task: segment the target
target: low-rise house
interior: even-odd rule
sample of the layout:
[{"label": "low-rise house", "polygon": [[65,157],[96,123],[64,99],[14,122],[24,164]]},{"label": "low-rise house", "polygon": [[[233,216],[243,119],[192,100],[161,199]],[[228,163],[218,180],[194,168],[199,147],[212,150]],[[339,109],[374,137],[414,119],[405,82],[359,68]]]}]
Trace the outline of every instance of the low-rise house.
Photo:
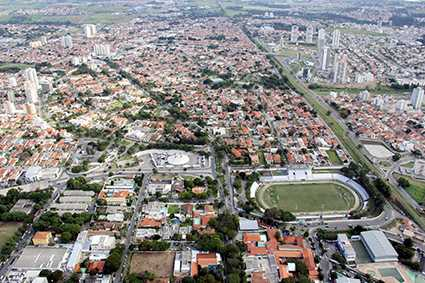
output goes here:
[{"label": "low-rise house", "polygon": [[45,231],[39,231],[35,233],[32,239],[33,244],[37,246],[42,245],[46,245],[46,246],[53,242],[53,237],[51,232]]}]

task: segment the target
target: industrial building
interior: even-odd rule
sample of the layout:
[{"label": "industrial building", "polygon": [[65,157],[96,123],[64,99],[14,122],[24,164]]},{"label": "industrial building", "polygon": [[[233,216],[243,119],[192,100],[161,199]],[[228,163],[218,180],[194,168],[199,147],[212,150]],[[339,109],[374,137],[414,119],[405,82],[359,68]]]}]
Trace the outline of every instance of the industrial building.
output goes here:
[{"label": "industrial building", "polygon": [[360,232],[360,238],[368,253],[371,259],[375,262],[385,262],[398,261],[398,255],[394,248],[386,237],[383,232],[376,230],[371,231]]},{"label": "industrial building", "polygon": [[63,270],[66,263],[68,254],[66,248],[54,247],[25,247],[23,251],[19,258],[17,259],[12,268],[14,270],[26,271],[35,270],[40,271],[44,269],[53,271],[58,270]]}]

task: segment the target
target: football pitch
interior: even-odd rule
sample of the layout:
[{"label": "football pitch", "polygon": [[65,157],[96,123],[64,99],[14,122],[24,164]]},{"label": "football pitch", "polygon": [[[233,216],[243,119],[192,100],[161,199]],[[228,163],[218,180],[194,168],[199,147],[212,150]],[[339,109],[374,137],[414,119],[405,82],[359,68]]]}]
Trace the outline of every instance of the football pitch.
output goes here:
[{"label": "football pitch", "polygon": [[347,211],[353,209],[356,205],[356,198],[355,193],[343,186],[333,183],[309,183],[291,184],[275,184],[267,185],[257,191],[257,202],[264,208],[268,208],[275,207],[295,213],[325,212],[334,212]]}]

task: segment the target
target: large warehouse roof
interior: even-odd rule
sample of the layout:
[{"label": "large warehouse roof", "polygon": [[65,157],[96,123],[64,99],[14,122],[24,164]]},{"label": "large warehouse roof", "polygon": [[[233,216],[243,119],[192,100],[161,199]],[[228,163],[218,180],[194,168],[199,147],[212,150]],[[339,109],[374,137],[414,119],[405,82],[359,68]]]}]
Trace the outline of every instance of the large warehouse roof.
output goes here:
[{"label": "large warehouse roof", "polygon": [[62,265],[65,261],[65,259],[67,252],[67,248],[57,248],[45,247],[41,248],[37,247],[26,247],[23,251],[21,255],[14,264],[13,268],[19,270],[39,270],[46,269],[53,270],[62,269]]},{"label": "large warehouse roof", "polygon": [[397,258],[398,254],[397,253],[389,241],[386,237],[383,232],[376,230],[372,230],[374,231],[369,231],[361,232],[361,236],[368,249],[371,254],[375,259],[390,258]]}]

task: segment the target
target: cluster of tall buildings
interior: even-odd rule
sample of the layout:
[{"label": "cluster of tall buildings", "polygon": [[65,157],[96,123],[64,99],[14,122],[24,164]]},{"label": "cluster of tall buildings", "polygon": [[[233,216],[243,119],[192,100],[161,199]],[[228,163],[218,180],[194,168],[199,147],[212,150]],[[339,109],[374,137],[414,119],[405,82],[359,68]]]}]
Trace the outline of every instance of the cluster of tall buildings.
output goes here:
[{"label": "cluster of tall buildings", "polygon": [[[26,113],[32,115],[37,115],[37,110],[36,105],[40,103],[39,95],[39,91],[47,93],[53,90],[52,84],[49,80],[45,79],[39,80],[36,70],[33,68],[28,68],[23,71],[24,83],[25,103],[23,104],[23,108]],[[13,89],[15,89],[18,85],[16,77],[9,77],[9,89],[7,93],[7,100],[4,104],[5,112],[11,114],[16,113],[16,98]]]},{"label": "cluster of tall buildings", "polygon": [[[420,110],[422,106],[424,99],[424,88],[418,87],[413,89],[410,99],[410,103],[413,110]],[[377,95],[372,98],[371,103],[374,106],[379,109],[384,109],[390,102],[390,96],[384,95]],[[408,109],[409,101],[403,99],[399,99],[401,100],[397,100],[394,106],[394,109],[399,112],[403,112]],[[366,90],[361,92],[360,92],[358,97],[360,101],[368,101],[370,98],[370,93]]]},{"label": "cluster of tall buildings", "polygon": [[94,47],[94,54],[99,57],[109,57],[111,54],[111,49],[109,44],[96,44]]},{"label": "cluster of tall buildings", "polygon": [[[301,35],[301,33],[299,28],[297,25],[293,25],[291,28],[290,41],[292,43],[298,43],[300,39]],[[310,25],[306,27],[305,36],[305,43],[312,44],[313,42],[313,38],[314,30],[313,26]]]}]

